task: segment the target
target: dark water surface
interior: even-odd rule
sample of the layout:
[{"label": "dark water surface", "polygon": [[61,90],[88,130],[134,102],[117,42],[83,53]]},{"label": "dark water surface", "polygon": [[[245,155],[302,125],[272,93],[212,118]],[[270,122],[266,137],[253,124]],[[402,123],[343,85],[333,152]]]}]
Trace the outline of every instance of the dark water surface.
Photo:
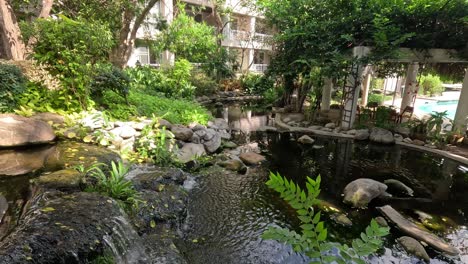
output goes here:
[{"label": "dark water surface", "polygon": [[[260,238],[261,234],[271,225],[298,229],[299,224],[293,210],[282,201],[277,194],[268,189],[265,184],[268,177],[268,171],[277,171],[303,185],[306,176],[316,177],[319,173],[322,177],[322,192],[320,198],[344,212],[353,222],[353,227],[343,227],[327,219],[330,240],[345,242],[357,237],[369,223],[372,217],[380,216],[374,207],[389,204],[409,217],[417,218],[414,209],[440,217],[444,228],[436,233],[461,250],[461,258],[449,258],[427,248],[432,263],[468,263],[468,232],[466,228],[468,221],[468,168],[454,161],[397,146],[384,146],[338,139],[316,138],[315,147],[301,145],[291,140],[296,136],[288,134],[264,134],[250,135],[252,140],[258,142],[267,156],[268,162],[262,166],[250,170],[247,175],[227,174],[217,172],[198,178],[198,184],[192,192],[188,212],[186,239],[179,244],[190,263],[308,263],[303,257],[292,252],[289,247],[273,241],[265,241]],[[397,179],[414,189],[416,197],[426,199],[395,199],[387,202],[375,200],[369,205],[369,209],[353,210],[341,202],[341,193],[345,186],[353,180],[361,177],[371,178],[382,182],[387,179]],[[418,263],[417,259],[408,256],[394,241],[402,234],[392,227],[391,234],[385,238],[385,248],[376,256],[368,260],[369,263]]]}]

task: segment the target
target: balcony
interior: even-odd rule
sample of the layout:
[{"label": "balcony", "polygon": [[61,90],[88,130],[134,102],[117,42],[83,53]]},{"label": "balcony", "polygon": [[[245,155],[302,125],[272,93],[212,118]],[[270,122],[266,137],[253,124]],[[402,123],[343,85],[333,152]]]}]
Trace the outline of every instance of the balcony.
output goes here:
[{"label": "balcony", "polygon": [[251,68],[250,66],[250,71],[258,73],[263,73],[267,70],[268,66],[268,64],[252,64]]},{"label": "balcony", "polygon": [[235,47],[239,47],[269,50],[273,49],[272,48],[271,44],[274,36],[265,34],[248,32],[249,31],[234,30],[230,30],[224,33],[225,37],[223,41],[223,46]]}]

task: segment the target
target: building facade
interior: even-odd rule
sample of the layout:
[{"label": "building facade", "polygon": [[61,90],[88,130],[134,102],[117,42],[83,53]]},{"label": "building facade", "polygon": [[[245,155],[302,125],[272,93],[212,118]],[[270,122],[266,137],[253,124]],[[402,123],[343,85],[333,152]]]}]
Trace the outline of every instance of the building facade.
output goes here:
[{"label": "building facade", "polygon": [[[226,7],[230,10],[229,15],[222,16],[223,24],[223,36],[222,45],[236,55],[236,64],[238,72],[252,72],[261,73],[265,71],[270,63],[272,52],[272,40],[273,30],[267,26],[263,17],[250,8],[245,6],[243,0],[226,0]],[[134,66],[138,63],[142,65],[151,65],[157,67],[161,65],[171,65],[175,59],[175,55],[167,51],[160,54],[153,54],[145,41],[138,41],[158,38],[157,24],[161,20],[171,23],[174,17],[174,10],[177,4],[172,0],[160,0],[153,8],[150,12],[145,22],[138,31],[136,44],[128,62],[128,66]],[[214,27],[216,23],[215,19],[212,14],[213,3],[207,0],[181,0],[186,6],[187,14],[192,15],[197,22],[203,22]]]}]

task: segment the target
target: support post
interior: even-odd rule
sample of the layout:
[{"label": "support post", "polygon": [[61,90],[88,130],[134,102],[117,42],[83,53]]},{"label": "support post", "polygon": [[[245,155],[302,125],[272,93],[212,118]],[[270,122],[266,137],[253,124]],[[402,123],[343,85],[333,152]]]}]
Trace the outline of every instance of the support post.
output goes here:
[{"label": "support post", "polygon": [[415,98],[416,98],[418,92],[419,86],[417,79],[419,64],[418,62],[413,62],[408,65],[404,92],[402,96],[402,100],[400,110],[400,112],[404,111],[407,106],[413,106]]},{"label": "support post", "polygon": [[459,129],[463,132],[467,131],[468,113],[468,69],[465,70],[465,75],[459,100],[456,112],[454,122],[455,120],[455,129]]},{"label": "support post", "polygon": [[370,72],[366,73],[363,83],[362,91],[363,90],[361,97],[361,104],[362,106],[366,106],[368,102],[368,97],[370,88],[371,80],[372,76]]},{"label": "support post", "polygon": [[322,95],[321,108],[323,110],[329,110],[330,108],[331,100],[331,96],[332,92],[333,82],[331,78],[326,77],[324,80],[324,83]]}]

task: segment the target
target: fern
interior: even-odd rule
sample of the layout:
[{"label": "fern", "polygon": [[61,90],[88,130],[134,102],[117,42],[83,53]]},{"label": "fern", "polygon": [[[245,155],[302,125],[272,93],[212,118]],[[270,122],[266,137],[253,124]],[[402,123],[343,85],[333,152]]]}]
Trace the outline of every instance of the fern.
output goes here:
[{"label": "fern", "polygon": [[[301,223],[301,233],[278,227],[271,227],[263,233],[262,238],[276,240],[283,243],[291,245],[294,251],[303,253],[312,259],[311,263],[330,263],[334,262],[339,263],[365,263],[362,257],[368,256],[381,248],[383,242],[381,238],[389,233],[389,229],[385,227],[380,227],[375,220],[372,220],[370,225],[366,228],[365,232],[361,233],[361,237],[353,240],[351,246],[343,245],[336,243],[327,241],[328,232],[323,221],[321,221],[321,211],[314,211],[314,205],[318,204],[319,200],[321,177],[319,176],[314,180],[307,176],[306,191],[292,181],[289,181],[278,173],[276,174],[270,172],[270,177],[266,184],[270,188],[278,192],[283,199],[292,207],[296,210],[299,219]],[[340,251],[339,255],[330,255],[331,248],[336,248]]]}]

